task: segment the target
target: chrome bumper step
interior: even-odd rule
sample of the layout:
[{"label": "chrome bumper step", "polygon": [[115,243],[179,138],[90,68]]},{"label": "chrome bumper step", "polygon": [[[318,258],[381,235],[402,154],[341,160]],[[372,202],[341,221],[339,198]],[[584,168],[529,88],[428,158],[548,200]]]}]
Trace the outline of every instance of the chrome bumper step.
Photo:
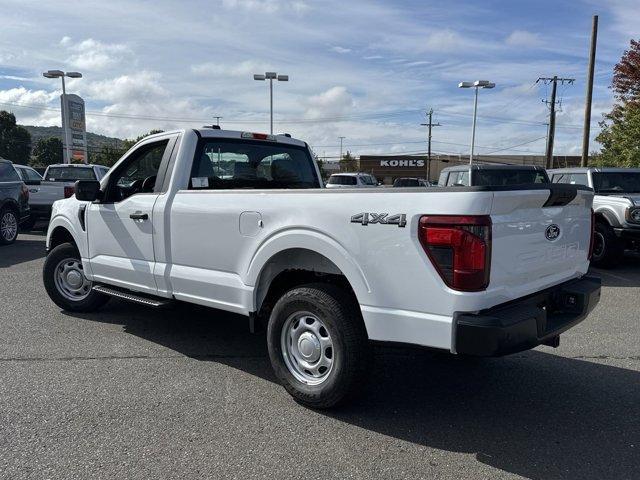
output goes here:
[{"label": "chrome bumper step", "polygon": [[142,294],[132,292],[128,290],[122,289],[116,287],[101,285],[94,285],[92,289],[97,292],[147,306],[158,308],[166,306],[173,303],[172,300],[149,296]]}]

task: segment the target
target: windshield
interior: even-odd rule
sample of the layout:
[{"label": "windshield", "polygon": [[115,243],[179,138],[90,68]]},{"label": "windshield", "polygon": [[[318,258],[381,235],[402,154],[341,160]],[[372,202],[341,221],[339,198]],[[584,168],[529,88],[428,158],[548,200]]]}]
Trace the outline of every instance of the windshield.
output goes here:
[{"label": "windshield", "polygon": [[357,181],[355,176],[337,175],[333,175],[328,179],[328,184],[337,185],[356,185]]},{"label": "windshield", "polygon": [[636,193],[640,192],[640,172],[593,172],[592,174],[593,186],[596,193]]},{"label": "windshield", "polygon": [[516,185],[536,183],[549,183],[548,177],[544,171],[537,170],[505,169],[490,170],[476,170],[473,174],[473,186],[499,186]]},{"label": "windshield", "polygon": [[80,167],[64,167],[51,167],[47,170],[45,180],[55,182],[55,181],[66,182],[74,182],[77,180],[96,180],[96,177],[92,168]]}]

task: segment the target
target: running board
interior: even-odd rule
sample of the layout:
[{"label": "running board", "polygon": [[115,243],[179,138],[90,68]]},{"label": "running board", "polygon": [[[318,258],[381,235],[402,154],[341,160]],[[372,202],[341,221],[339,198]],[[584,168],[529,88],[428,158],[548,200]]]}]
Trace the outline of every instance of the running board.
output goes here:
[{"label": "running board", "polygon": [[116,287],[109,287],[102,285],[95,285],[92,289],[97,292],[147,306],[158,308],[163,307],[172,303],[172,301],[168,299],[163,299],[156,297],[147,296],[143,294],[134,293],[124,289],[120,289]]}]

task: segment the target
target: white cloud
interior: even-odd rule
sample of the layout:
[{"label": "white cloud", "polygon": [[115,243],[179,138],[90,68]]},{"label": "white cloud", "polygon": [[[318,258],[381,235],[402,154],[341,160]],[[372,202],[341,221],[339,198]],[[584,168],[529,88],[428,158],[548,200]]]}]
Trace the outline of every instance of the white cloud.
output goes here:
[{"label": "white cloud", "polygon": [[18,87],[5,90],[0,90],[0,103],[12,103],[31,106],[44,106],[58,97],[57,93],[43,90],[30,90],[23,87]]},{"label": "white cloud", "polygon": [[449,29],[443,29],[445,30],[434,31],[428,35],[424,44],[424,49],[431,51],[441,51],[450,52],[464,48],[467,44],[466,40],[461,35],[454,31]]},{"label": "white cloud", "polygon": [[201,76],[216,77],[248,77],[255,73],[261,73],[269,70],[270,68],[268,64],[261,62],[251,60],[247,60],[239,63],[229,64],[213,62],[208,62],[190,66],[193,74]]},{"label": "white cloud", "polygon": [[88,83],[81,88],[88,93],[93,100],[97,100],[103,102],[126,103],[133,102],[142,102],[154,100],[160,97],[165,97],[169,96],[169,92],[159,84],[160,74],[156,72],[143,71],[129,75],[124,75],[111,79]]},{"label": "white cloud", "polygon": [[281,11],[292,11],[299,14],[304,12],[310,8],[308,4],[301,0],[223,0],[223,6],[230,10],[244,9],[258,13],[265,13],[270,14]]},{"label": "white cloud", "polygon": [[73,45],[71,37],[66,36],[59,42],[62,46],[66,47],[68,51],[73,52],[71,56],[66,61],[75,68],[91,70],[102,70],[133,59],[134,55],[130,48],[123,44],[108,44],[89,38]]},{"label": "white cloud", "polygon": [[536,47],[544,44],[539,34],[530,32],[525,30],[515,30],[506,38],[505,42],[508,46],[515,47]]},{"label": "white cloud", "polygon": [[331,51],[333,51],[337,53],[342,54],[350,53],[352,49],[339,46],[333,46],[331,49]]},{"label": "white cloud", "polygon": [[317,95],[312,96],[305,102],[308,106],[304,116],[309,119],[314,119],[342,115],[353,108],[355,104],[352,96],[344,86],[335,86]]}]

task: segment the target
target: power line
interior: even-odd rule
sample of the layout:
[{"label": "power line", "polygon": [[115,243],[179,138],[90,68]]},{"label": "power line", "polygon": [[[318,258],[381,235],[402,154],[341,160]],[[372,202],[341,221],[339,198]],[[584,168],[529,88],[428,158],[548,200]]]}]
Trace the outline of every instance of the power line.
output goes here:
[{"label": "power line", "polygon": [[557,76],[551,77],[541,77],[537,79],[536,83],[541,81],[546,85],[552,84],[551,101],[543,100],[550,108],[549,124],[548,129],[546,155],[546,168],[552,168],[553,158],[553,150],[555,133],[556,111],[556,103],[557,85],[559,81],[563,87],[565,83],[570,84],[574,83],[575,79],[571,78],[562,78]]}]

